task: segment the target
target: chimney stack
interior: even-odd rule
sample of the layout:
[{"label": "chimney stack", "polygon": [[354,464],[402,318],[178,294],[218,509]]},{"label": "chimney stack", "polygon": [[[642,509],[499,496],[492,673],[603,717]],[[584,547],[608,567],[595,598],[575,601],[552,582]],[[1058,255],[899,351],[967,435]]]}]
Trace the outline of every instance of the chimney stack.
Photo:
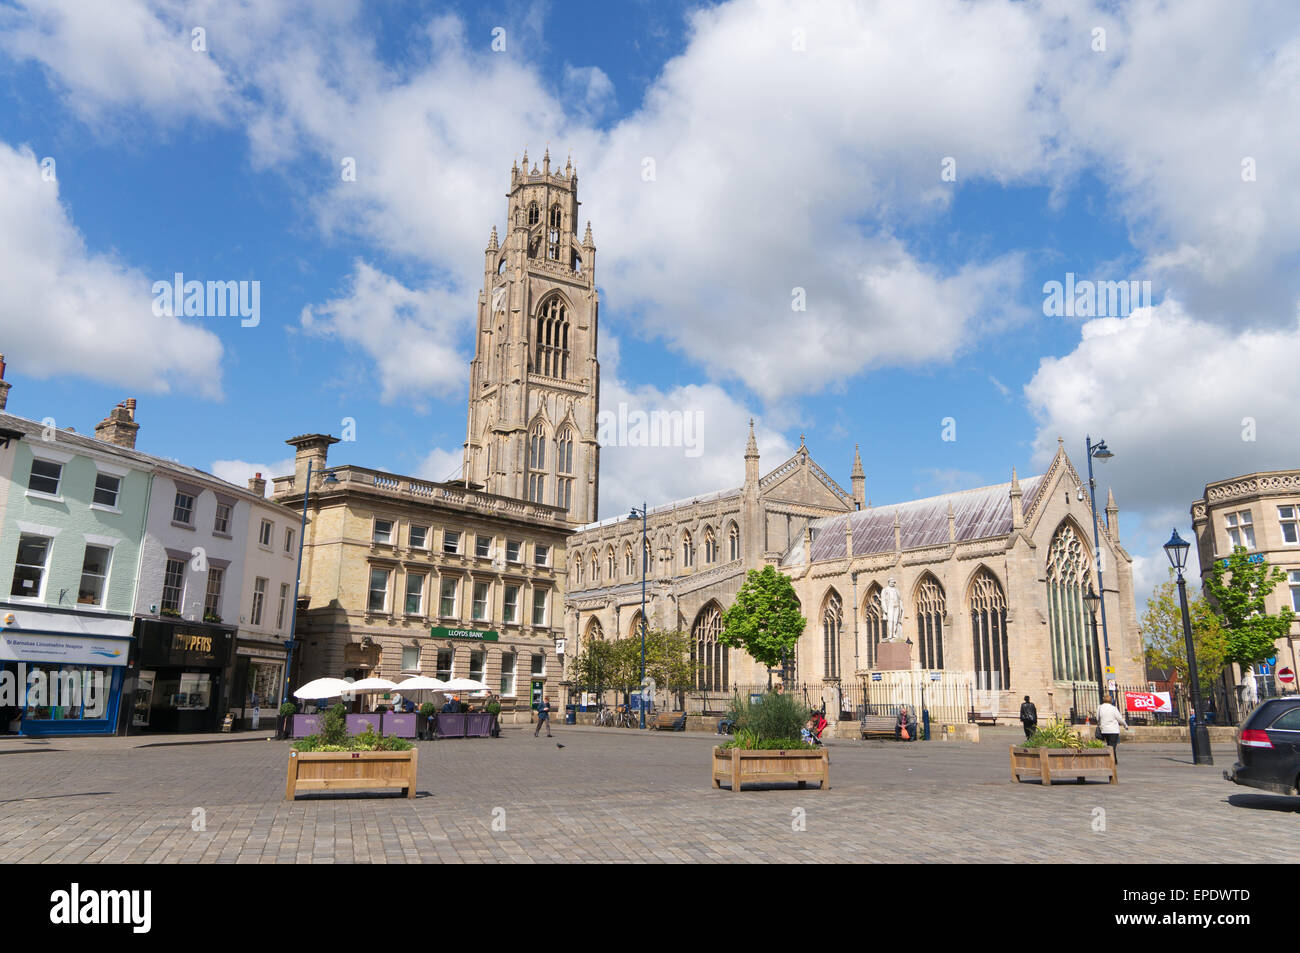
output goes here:
[{"label": "chimney stack", "polygon": [[0,410],[5,410],[7,403],[7,395],[12,385],[8,382],[4,380],[5,366],[4,354],[0,354]]},{"label": "chimney stack", "polygon": [[[319,487],[327,462],[328,448],[332,445],[338,443],[341,439],[325,434],[305,434],[287,440],[286,443],[294,447],[296,452],[295,459],[294,492],[305,492]],[[307,488],[306,475],[310,463],[312,474],[312,486]]]},{"label": "chimney stack", "polygon": [[265,497],[266,484],[266,480],[262,478],[262,474],[258,471],[254,476],[248,480],[248,489],[253,493],[261,497]]},{"label": "chimney stack", "polygon": [[106,418],[95,426],[95,438],[125,448],[134,449],[139,426],[135,419],[135,398],[130,398],[115,407]]}]

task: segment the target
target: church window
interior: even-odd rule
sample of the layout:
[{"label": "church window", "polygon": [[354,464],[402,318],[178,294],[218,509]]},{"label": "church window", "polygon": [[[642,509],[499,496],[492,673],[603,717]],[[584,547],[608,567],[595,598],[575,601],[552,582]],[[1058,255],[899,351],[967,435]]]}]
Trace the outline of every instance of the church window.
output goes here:
[{"label": "church window", "polygon": [[732,523],[729,528],[728,534],[729,550],[729,560],[735,560],[740,558],[740,552],[739,531],[737,525]]},{"label": "church window", "polygon": [[540,217],[540,212],[537,203],[534,202],[530,204],[528,211],[528,224],[530,227],[538,224]]},{"label": "church window", "polygon": [[863,615],[866,635],[867,665],[869,669],[874,668],[878,654],[879,645],[885,636],[884,615],[881,600],[881,586],[873,583],[866,596]]},{"label": "church window", "polygon": [[534,371],[540,375],[563,379],[567,378],[569,362],[569,326],[566,309],[561,299],[557,295],[545,303],[537,317],[536,352]]},{"label": "church window", "polygon": [[556,505],[566,510],[571,509],[573,480],[573,435],[572,430],[566,427],[561,433],[557,446],[557,494]]},{"label": "church window", "polygon": [[1047,567],[1048,605],[1052,645],[1053,677],[1059,680],[1095,682],[1099,674],[1098,648],[1092,626],[1092,618],[1083,596],[1092,589],[1089,555],[1082,537],[1067,523],[1057,530],[1050,544]]},{"label": "church window", "polygon": [[616,579],[616,574],[617,562],[614,549],[611,545],[607,550],[606,557],[607,571],[609,579],[612,581]]},{"label": "church window", "polygon": [[715,535],[712,528],[706,527],[705,534],[705,560],[706,564],[712,564],[717,561],[717,545]]},{"label": "church window", "polygon": [[547,258],[553,260],[559,260],[560,233],[562,222],[562,213],[561,208],[557,205],[552,207],[549,214],[547,240]]},{"label": "church window", "polygon": [[682,540],[682,564],[683,568],[691,568],[694,563],[694,548],[693,539],[689,531],[684,533]]},{"label": "church window", "polygon": [[630,544],[626,544],[624,551],[625,572],[630,577],[635,574],[635,565],[633,549]]},{"label": "church window", "polygon": [[842,601],[837,592],[831,590],[825,601],[822,616],[825,664],[824,669],[825,679],[838,678],[840,669],[840,636],[843,620]]},{"label": "church window", "polygon": [[725,691],[729,680],[727,647],[719,642],[722,631],[722,614],[716,602],[710,602],[699,614],[692,629],[691,659],[695,674],[695,689],[703,691]]},{"label": "church window", "polygon": [[981,568],[971,584],[970,607],[972,626],[974,668],[977,690],[997,691],[1009,688],[1009,670],[1008,643],[1006,627],[1007,603],[1003,590],[996,577],[986,568]]},{"label": "church window", "polygon": [[915,608],[917,621],[920,663],[921,669],[943,669],[943,619],[946,609],[946,597],[942,587],[932,575],[927,574],[917,588]]},{"label": "church window", "polygon": [[528,460],[528,499],[533,502],[543,502],[543,495],[545,487],[545,469],[546,447],[545,430],[540,422],[534,426],[530,436]]}]

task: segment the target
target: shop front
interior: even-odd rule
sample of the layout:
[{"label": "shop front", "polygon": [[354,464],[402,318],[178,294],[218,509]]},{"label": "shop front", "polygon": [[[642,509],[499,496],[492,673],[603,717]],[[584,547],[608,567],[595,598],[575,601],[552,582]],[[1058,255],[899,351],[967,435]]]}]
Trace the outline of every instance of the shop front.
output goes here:
[{"label": "shop front", "polygon": [[237,643],[229,711],[234,715],[234,726],[239,729],[257,730],[274,728],[285,683],[285,655],[284,644],[242,639]]},{"label": "shop front", "polygon": [[138,619],[139,660],[133,696],[131,731],[193,733],[217,730],[226,705],[227,672],[235,639],[233,629],[193,623]]},{"label": "shop front", "polygon": [[0,733],[16,733],[29,736],[52,735],[114,734],[131,643],[130,635],[91,635],[25,628],[0,630]]}]

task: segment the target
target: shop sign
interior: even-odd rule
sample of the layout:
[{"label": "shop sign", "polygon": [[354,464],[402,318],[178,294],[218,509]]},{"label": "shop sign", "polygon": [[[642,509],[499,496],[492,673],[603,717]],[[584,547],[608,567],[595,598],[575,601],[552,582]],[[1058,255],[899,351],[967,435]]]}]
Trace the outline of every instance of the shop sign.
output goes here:
[{"label": "shop sign", "polygon": [[494,630],[485,631],[458,629],[443,627],[432,627],[430,633],[432,638],[439,639],[445,638],[495,642],[498,641],[498,632]]},{"label": "shop sign", "polygon": [[69,665],[126,666],[128,658],[128,642],[121,640],[59,634],[55,635],[27,634],[11,631],[0,632],[0,659],[15,661],[51,663]]}]

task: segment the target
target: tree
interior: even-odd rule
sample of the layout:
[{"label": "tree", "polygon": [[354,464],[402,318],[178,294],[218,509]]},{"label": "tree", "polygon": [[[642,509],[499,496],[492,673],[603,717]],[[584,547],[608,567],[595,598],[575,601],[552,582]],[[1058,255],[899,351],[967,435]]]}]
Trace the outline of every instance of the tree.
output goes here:
[{"label": "tree", "polygon": [[1275,641],[1288,635],[1295,614],[1288,605],[1275,615],[1269,615],[1266,609],[1266,599],[1286,577],[1281,569],[1271,566],[1259,556],[1249,556],[1244,546],[1236,546],[1229,557],[1215,562],[1203,585],[1224,627],[1227,647],[1226,660],[1248,667],[1275,654]]},{"label": "tree", "polygon": [[646,633],[646,675],[653,680],[658,688],[670,691],[679,692],[693,687],[698,665],[690,660],[690,636],[681,630],[672,631],[655,629]]},{"label": "tree", "polygon": [[778,667],[797,643],[808,621],[800,613],[800,605],[789,578],[769,565],[760,570],[750,570],[733,604],[723,615],[723,632],[718,640],[725,645],[743,649],[756,661],[768,668]]},{"label": "tree", "polygon": [[626,649],[620,649],[621,643],[593,639],[584,644],[572,663],[571,676],[576,684],[600,691],[606,688],[618,688],[625,689],[629,686]]},{"label": "tree", "polygon": [[[1147,662],[1154,667],[1175,669],[1182,684],[1188,684],[1188,664],[1182,618],[1174,571],[1170,569],[1168,579],[1156,587],[1148,601],[1140,624]],[[1208,690],[1224,666],[1227,652],[1227,641],[1222,627],[1207,599],[1198,596],[1189,598],[1189,617],[1191,622],[1193,643],[1202,690]]]}]

